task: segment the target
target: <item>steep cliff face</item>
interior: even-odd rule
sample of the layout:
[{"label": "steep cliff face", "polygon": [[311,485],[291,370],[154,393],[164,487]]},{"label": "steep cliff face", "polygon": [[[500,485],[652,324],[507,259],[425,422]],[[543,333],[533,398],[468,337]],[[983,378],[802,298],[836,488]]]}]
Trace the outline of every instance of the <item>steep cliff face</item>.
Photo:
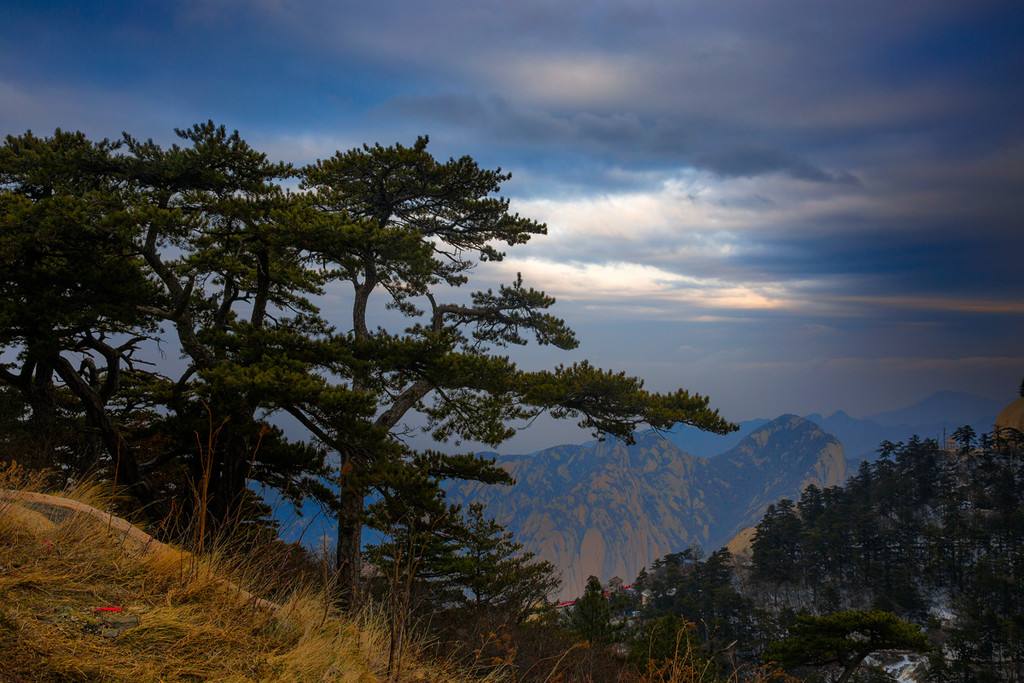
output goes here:
[{"label": "steep cliff face", "polygon": [[690,455],[655,433],[642,434],[631,447],[617,440],[551,448],[528,455],[498,456],[498,463],[516,478],[515,486],[503,487],[463,484],[451,487],[448,497],[459,502],[484,502],[492,516],[513,530],[526,547],[563,570],[562,596],[579,596],[589,574],[605,579],[618,575],[629,581],[656,558],[696,544],[712,550],[726,542],[736,531],[757,521],[766,505],[783,496],[796,496],[806,484],[832,485],[846,478],[841,445],[813,424],[794,416],[784,416],[753,432],[727,453],[711,461]]}]

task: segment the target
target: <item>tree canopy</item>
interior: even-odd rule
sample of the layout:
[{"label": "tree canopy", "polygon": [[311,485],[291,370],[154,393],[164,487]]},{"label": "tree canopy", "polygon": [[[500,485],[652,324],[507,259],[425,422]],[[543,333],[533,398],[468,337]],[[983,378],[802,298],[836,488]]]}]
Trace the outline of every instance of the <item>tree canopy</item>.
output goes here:
[{"label": "tree canopy", "polygon": [[[359,588],[361,535],[368,497],[430,508],[446,478],[507,482],[509,477],[484,457],[412,449],[402,435],[422,425],[439,441],[499,443],[542,411],[600,433],[626,439],[642,424],[664,429],[680,422],[721,433],[734,428],[697,393],[650,393],[637,378],[580,362],[543,371],[521,371],[503,349],[529,342],[570,350],[579,342],[565,322],[548,312],[555,299],[525,284],[523,278],[461,294],[475,266],[547,232],[545,225],[510,212],[508,199],[498,194],[509,174],[482,168],[470,157],[436,160],[424,136],[410,146],[365,145],[300,168],[271,160],[236,133],[208,121],[176,132],[179,142],[166,147],[125,134],[118,141],[92,141],[80,133],[9,136],[0,150],[0,347],[11,360],[0,368],[0,381],[21,397],[33,420],[80,419],[92,437],[92,455],[76,465],[78,472],[109,472],[151,515],[186,514],[214,527],[267,513],[250,484],[268,486],[295,503],[310,495],[338,513],[338,563],[343,588],[354,598]],[[302,426],[305,434],[279,428],[284,416]],[[195,492],[198,503],[181,509],[181,492]]]},{"label": "tree canopy", "polygon": [[805,665],[818,666],[836,665],[842,669],[839,683],[848,681],[867,656],[876,652],[894,649],[920,651],[928,649],[928,641],[918,627],[903,620],[890,612],[847,610],[822,616],[800,615],[789,629],[788,637],[775,643],[769,648],[768,656],[788,668]]},{"label": "tree canopy", "polygon": [[607,644],[615,636],[616,628],[612,623],[612,614],[608,599],[605,597],[603,588],[598,578],[594,576],[590,576],[587,581],[584,593],[569,610],[566,619],[567,626],[581,638],[595,645]]}]

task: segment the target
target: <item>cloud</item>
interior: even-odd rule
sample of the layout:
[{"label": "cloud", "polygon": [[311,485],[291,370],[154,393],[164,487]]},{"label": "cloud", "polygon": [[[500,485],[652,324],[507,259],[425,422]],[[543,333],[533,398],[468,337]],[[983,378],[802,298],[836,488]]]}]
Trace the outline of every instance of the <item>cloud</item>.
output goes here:
[{"label": "cloud", "polygon": [[82,130],[95,137],[119,137],[123,130],[135,130],[138,121],[161,121],[163,129],[146,132],[146,136],[172,136],[174,125],[183,125],[181,121],[173,121],[173,109],[164,109],[157,103],[106,88],[87,88],[47,83],[26,84],[8,80],[0,80],[0,129],[5,134],[18,134],[30,129],[39,134],[50,134],[58,127],[68,130]]},{"label": "cloud", "polygon": [[839,357],[786,360],[758,361],[737,361],[730,364],[737,370],[768,371],[864,371],[875,372],[884,371],[908,374],[924,371],[948,372],[975,369],[1014,369],[1024,366],[1024,356],[976,356],[954,357],[888,356],[843,356]]},{"label": "cloud", "polygon": [[261,132],[251,136],[251,144],[271,158],[298,164],[310,163],[318,159],[328,158],[338,151],[345,151],[362,145],[364,141],[353,137],[320,133],[291,133]]},{"label": "cloud", "polygon": [[880,306],[919,311],[929,311],[952,312],[972,314],[993,314],[1024,315],[1024,301],[1017,299],[998,299],[928,296],[910,296],[895,295],[891,296],[833,296],[832,300],[837,303],[848,303],[871,306]]},{"label": "cloud", "polygon": [[[559,298],[574,301],[618,303],[624,301],[635,301],[640,307],[649,302],[671,303],[691,309],[736,310],[741,311],[775,309],[792,305],[782,284],[760,284],[754,285],[691,277],[667,271],[649,265],[622,262],[590,263],[555,261],[538,258],[511,258],[498,263],[493,269],[507,278],[521,272],[528,283],[542,288]],[[655,309],[659,314],[666,311]]]},{"label": "cloud", "polygon": [[676,273],[710,277],[716,273],[737,278],[743,270],[750,279],[764,279],[759,263],[769,264],[775,258],[775,243],[780,237],[791,238],[795,232],[809,239],[825,230],[833,240],[837,235],[824,226],[829,215],[868,207],[872,201],[854,188],[842,194],[811,188],[791,179],[722,179],[711,174],[690,170],[684,170],[662,179],[656,187],[640,191],[605,192],[600,194],[515,199],[513,209],[548,223],[549,235],[530,244],[521,252],[542,253],[549,258],[601,261],[624,258],[657,266]]},{"label": "cloud", "polygon": [[[206,22],[212,14],[225,23],[260,19],[286,41],[301,45],[322,68],[381,74],[388,85],[385,108],[411,119],[458,127],[463,140],[470,133],[495,145],[554,146],[636,164],[692,164],[730,176],[786,173],[808,181],[852,181],[847,158],[881,135],[929,134],[958,119],[996,111],[1007,90],[991,86],[993,71],[975,63],[964,69],[922,68],[924,52],[955,46],[955,28],[990,8],[974,10],[955,3],[862,3],[855,7],[809,7],[804,3],[741,2],[697,7],[679,3],[653,2],[637,5],[615,2],[581,3],[401,3],[291,2],[283,0],[254,6],[225,1],[202,9]],[[991,35],[988,51],[1012,50],[1005,36]],[[947,37],[953,45],[936,44],[930,33]]]},{"label": "cloud", "polygon": [[[655,167],[688,165],[726,176],[754,176],[780,173],[805,181],[831,183],[857,183],[855,176],[847,169],[826,169],[805,158],[804,154],[773,144],[774,134],[758,133],[724,115],[675,113],[642,113],[638,111],[593,111],[582,107],[562,111],[537,105],[538,101],[560,100],[563,105],[613,99],[624,91],[633,93],[617,100],[644,100],[649,94],[623,71],[602,71],[585,62],[578,65],[554,65],[549,73],[515,69],[524,82],[512,81],[508,89],[522,96],[513,101],[503,94],[437,93],[396,97],[381,105],[381,113],[398,120],[414,117],[441,129],[442,135],[473,136],[478,142],[505,147],[544,149],[546,154],[574,155],[582,151],[606,164]],[[582,73],[573,76],[574,68]]]},{"label": "cloud", "polygon": [[734,176],[747,177],[776,172],[784,173],[796,179],[815,182],[840,182],[858,184],[856,177],[848,172],[830,173],[806,161],[777,149],[753,147],[726,147],[720,150],[701,154],[695,160],[696,165],[716,172],[724,176]]},{"label": "cloud", "polygon": [[608,105],[644,95],[642,74],[646,66],[637,60],[598,53],[561,55],[512,53],[486,62],[480,66],[484,77],[498,79],[503,90],[515,93],[518,98],[549,105],[568,106]]},{"label": "cloud", "polygon": [[[858,394],[861,404],[935,385],[997,387],[1012,364],[959,363],[936,372],[922,364],[893,384],[889,363],[873,374],[866,369],[872,358],[1012,358],[1024,333],[1024,285],[1019,264],[1024,248],[1024,140],[1020,3],[868,0],[853,4],[744,0],[726,3],[502,0],[356,3],[349,0],[191,1],[171,6],[141,5],[127,12],[90,5],[40,10],[29,2],[5,12],[9,32],[0,52],[0,124],[9,132],[79,127],[98,137],[126,130],[168,142],[173,127],[212,117],[242,131],[252,143],[275,157],[300,163],[366,142],[406,142],[428,132],[436,156],[469,154],[486,166],[512,168],[515,176],[505,189],[517,211],[548,222],[551,234],[511,250],[507,261],[480,267],[481,280],[506,280],[516,271],[562,298],[564,313],[594,326],[593,360],[651,372],[660,382],[696,383],[713,395],[776,406],[797,395],[810,409],[825,409],[828,396]],[[729,365],[732,360],[778,361],[862,357],[868,360],[823,373],[813,366],[799,379],[765,374]],[[675,351],[683,341],[697,350],[687,365]]]},{"label": "cloud", "polygon": [[[708,311],[740,309],[782,311],[847,318],[947,315],[1020,316],[1023,312],[1024,286],[1013,257],[1024,245],[1023,236],[1005,230],[1009,216],[989,226],[974,225],[967,231],[955,216],[984,214],[967,206],[949,206],[949,198],[916,204],[892,200],[901,195],[892,188],[880,193],[862,185],[832,186],[805,183],[788,177],[725,178],[688,168],[673,173],[650,178],[657,185],[647,189],[515,199],[513,209],[548,223],[549,234],[513,251],[502,267],[511,272],[518,268],[564,299],[614,302],[631,297],[639,308],[657,303],[656,312],[677,318],[690,307]],[[997,166],[1012,173],[1012,166],[1001,156]],[[872,186],[881,181],[869,176]]]}]

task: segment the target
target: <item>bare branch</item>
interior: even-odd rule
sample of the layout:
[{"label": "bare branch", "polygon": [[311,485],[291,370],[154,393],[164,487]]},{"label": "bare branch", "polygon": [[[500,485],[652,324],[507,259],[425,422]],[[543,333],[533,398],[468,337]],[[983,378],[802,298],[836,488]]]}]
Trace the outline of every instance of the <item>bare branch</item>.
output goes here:
[{"label": "bare branch", "polygon": [[318,439],[338,452],[342,452],[341,443],[332,437],[306,414],[296,406],[287,406],[283,409],[294,417]]},{"label": "bare branch", "polygon": [[404,415],[433,389],[433,384],[425,380],[418,380],[405,389],[388,409],[378,417],[375,422],[377,426],[390,430],[401,420]]}]

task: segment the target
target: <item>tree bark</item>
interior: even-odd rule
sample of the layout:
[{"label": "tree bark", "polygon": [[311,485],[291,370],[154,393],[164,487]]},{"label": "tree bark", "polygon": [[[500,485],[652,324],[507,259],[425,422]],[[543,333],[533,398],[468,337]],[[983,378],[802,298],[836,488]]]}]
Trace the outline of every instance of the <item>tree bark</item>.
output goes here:
[{"label": "tree bark", "polygon": [[284,409],[294,417],[318,439],[338,452],[341,458],[339,465],[337,525],[337,540],[335,552],[335,570],[337,574],[338,603],[345,609],[357,606],[361,597],[360,584],[362,563],[361,544],[362,522],[365,498],[365,490],[354,483],[352,477],[354,462],[351,455],[345,452],[345,446],[296,406],[289,406]]},{"label": "tree bark", "polygon": [[846,663],[845,668],[837,683],[848,683],[860,665],[869,653],[858,654],[853,657],[853,659]]},{"label": "tree bark", "polygon": [[[356,609],[361,603],[361,575],[362,567],[361,540],[365,493],[361,488],[351,483],[351,476],[343,475],[340,484],[340,502],[338,514],[338,530],[336,552],[336,567],[338,574],[339,601],[343,609],[350,610]],[[343,456],[342,471],[349,460]]]},{"label": "tree bark", "polygon": [[17,375],[0,366],[0,384],[12,387],[19,392],[30,409],[29,424],[30,444],[29,453],[23,453],[19,459],[38,469],[43,469],[52,465],[54,461],[55,441],[58,413],[57,395],[53,386],[53,371],[50,365],[44,361],[38,362],[29,355]]},{"label": "tree bark", "polygon": [[[353,484],[353,473],[354,463],[350,454],[345,453],[344,449],[339,449],[340,458],[339,499],[337,519],[336,566],[338,581],[338,598],[342,609],[351,610],[358,608],[361,600],[361,573],[362,567],[361,540],[365,493],[359,486]],[[366,318],[368,300],[376,284],[376,271],[371,254],[366,254],[364,261],[365,272],[362,284],[354,279],[355,293],[353,308],[353,327],[356,338],[362,340],[369,336]],[[353,382],[353,389],[360,389],[360,382]]]},{"label": "tree bark", "polygon": [[101,397],[78,373],[70,363],[58,354],[53,359],[53,368],[68,387],[80,400],[87,414],[100,432],[104,446],[115,463],[115,476],[118,482],[127,486],[144,506],[152,502],[152,493],[142,476],[134,453],[121,434],[120,430],[107,412]]}]

